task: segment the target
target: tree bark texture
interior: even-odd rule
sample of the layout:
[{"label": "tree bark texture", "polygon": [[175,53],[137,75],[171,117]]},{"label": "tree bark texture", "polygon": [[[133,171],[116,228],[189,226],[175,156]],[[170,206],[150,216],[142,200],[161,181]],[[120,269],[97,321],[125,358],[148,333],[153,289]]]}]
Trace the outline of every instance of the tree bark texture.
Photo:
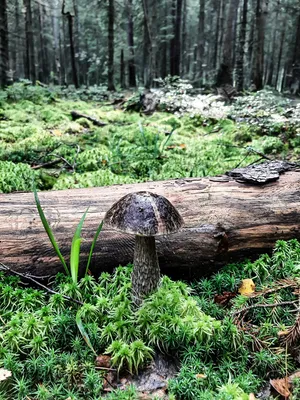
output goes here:
[{"label": "tree bark texture", "polygon": [[[172,276],[190,278],[196,275],[204,275],[218,269],[227,263],[240,261],[246,257],[256,257],[261,253],[271,250],[277,239],[300,238],[300,172],[287,172],[275,182],[263,185],[254,185],[239,183],[226,177],[182,179],[176,180],[84,189],[44,192],[38,194],[46,216],[64,255],[68,257],[73,234],[80,219],[88,206],[89,208],[82,235],[85,239],[82,243],[81,267],[85,267],[90,246],[98,225],[112,205],[123,196],[131,192],[146,190],[165,196],[178,210],[184,220],[184,228],[179,232],[171,235],[155,237],[160,265],[163,272]],[[0,261],[17,270],[39,275],[54,273],[62,269],[42,225],[37,212],[32,193],[0,194]],[[92,271],[96,273],[132,262],[135,239],[134,235],[123,234],[104,227],[98,239],[93,258]]]},{"label": "tree bark texture", "polygon": [[156,251],[155,238],[153,237],[148,237],[136,236],[135,239],[134,260],[133,263],[134,265],[132,277],[132,293],[134,301],[138,306],[141,303],[144,296],[150,293],[156,289],[158,285],[160,278],[160,270]]}]

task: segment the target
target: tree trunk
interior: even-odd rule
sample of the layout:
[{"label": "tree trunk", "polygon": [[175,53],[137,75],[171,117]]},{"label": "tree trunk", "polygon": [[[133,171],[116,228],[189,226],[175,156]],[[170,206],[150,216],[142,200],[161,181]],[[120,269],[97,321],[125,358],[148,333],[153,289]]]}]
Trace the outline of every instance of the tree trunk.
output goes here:
[{"label": "tree trunk", "polygon": [[136,305],[140,305],[144,297],[156,289],[159,283],[160,279],[160,270],[156,251],[155,238],[153,237],[149,237],[135,236],[135,240],[134,257],[133,265],[134,265],[132,277],[132,291],[133,299]]},{"label": "tree trunk", "polygon": [[176,7],[176,14],[174,30],[174,48],[173,69],[173,75],[180,76],[180,72],[181,50],[181,35],[182,13],[182,4],[183,4],[182,0],[177,0]]},{"label": "tree trunk", "polygon": [[181,60],[180,62],[181,66],[181,70],[180,72],[181,76],[184,76],[186,72],[187,56],[187,39],[188,35],[187,30],[187,0],[183,0],[183,4],[182,23],[181,46]]},{"label": "tree trunk", "polygon": [[126,87],[125,76],[125,66],[124,55],[124,51],[122,48],[120,56],[120,84],[122,89],[124,89]]},{"label": "tree trunk", "polygon": [[30,79],[35,85],[36,79],[35,60],[34,43],[33,26],[32,15],[31,0],[24,0],[25,12],[25,23],[26,45],[26,74],[27,79]]},{"label": "tree trunk", "polygon": [[115,13],[114,0],[109,0],[108,5],[108,90],[113,91],[115,91],[114,80],[114,25]]},{"label": "tree trunk", "polygon": [[49,79],[48,61],[47,56],[47,47],[45,42],[44,29],[43,17],[44,11],[44,6],[43,8],[41,4],[38,4],[37,9],[38,28],[39,32],[39,58],[40,60],[38,72],[38,79],[42,82],[48,83]]},{"label": "tree trunk", "polygon": [[203,69],[202,65],[204,64],[205,40],[204,35],[205,29],[204,31],[205,17],[205,0],[200,0],[199,3],[199,7],[198,30],[198,63],[197,61],[198,69],[198,73],[201,81],[200,83],[201,87],[203,83]]},{"label": "tree trunk", "polygon": [[[189,277],[208,274],[229,262],[238,262],[247,257],[257,257],[260,253],[270,251],[277,239],[300,239],[300,172],[287,172],[275,182],[263,185],[244,184],[222,178],[195,178],[95,188],[45,192],[39,193],[41,203],[63,254],[68,257],[73,234],[81,217],[88,206],[90,206],[83,231],[82,254],[82,268],[84,268],[93,236],[99,223],[114,202],[130,192],[147,190],[164,196],[172,202],[184,219],[184,228],[179,232],[172,235],[155,237],[160,265],[163,272],[174,276]],[[56,273],[61,267],[38,216],[32,193],[15,193],[11,194],[0,194],[0,247],[1,261],[16,270],[41,275]],[[96,273],[132,262],[135,236],[121,233],[104,227],[96,244],[92,268]]]},{"label": "tree trunk", "polygon": [[282,78],[279,86],[279,79],[281,66],[283,50],[284,46],[285,32],[285,28],[284,26],[281,34],[279,50],[277,66],[276,78],[275,83],[276,86],[275,86],[280,92],[282,82]]},{"label": "tree trunk", "polygon": [[170,74],[171,76],[175,75],[175,52],[176,54],[175,45],[175,34],[176,14],[176,0],[172,0],[171,12],[172,24],[172,37],[170,41]]},{"label": "tree trunk", "polygon": [[75,56],[74,40],[73,27],[73,18],[74,18],[69,12],[67,16],[68,20],[69,39],[70,43],[70,51],[72,70],[72,78],[74,86],[77,88],[79,87],[78,75],[77,72]]},{"label": "tree trunk", "polygon": [[240,32],[238,48],[238,52],[236,64],[236,86],[238,91],[242,91],[244,88],[244,60],[245,50],[246,38],[247,20],[248,4],[248,0],[243,0],[242,16],[241,21]]},{"label": "tree trunk", "polygon": [[264,63],[264,53],[265,33],[265,29],[267,9],[267,0],[257,0],[256,13],[256,40],[254,61],[253,76],[253,82],[255,85],[257,90],[261,90],[263,87]]},{"label": "tree trunk", "polygon": [[214,49],[212,66],[215,71],[217,68],[218,62],[217,64],[218,58],[218,53],[220,41],[219,43],[219,37],[221,21],[221,12],[222,8],[223,0],[220,0],[220,2],[217,2],[217,8],[216,25],[216,29],[214,45]]},{"label": "tree trunk", "polygon": [[7,9],[7,5],[6,0],[1,0],[0,3],[0,87],[4,87],[7,85],[8,81],[9,59],[8,33],[8,26]]},{"label": "tree trunk", "polygon": [[143,71],[144,85],[147,90],[151,87],[153,79],[153,74],[152,51],[152,39],[150,22],[149,11],[148,0],[142,0],[144,16],[143,25],[144,40],[143,41]]},{"label": "tree trunk", "polygon": [[133,21],[132,0],[128,0],[127,3],[127,13],[128,17],[127,36],[129,52],[128,67],[128,73],[129,87],[136,87],[136,76],[135,59],[134,38],[134,25]]},{"label": "tree trunk", "polygon": [[234,45],[235,40],[234,35],[235,31],[234,27],[238,8],[238,4],[239,0],[230,0],[229,10],[228,11],[226,31],[225,33],[223,51],[222,64],[228,72],[229,81],[225,83],[232,85],[233,83],[233,79],[232,75],[233,71],[233,54],[235,50]]},{"label": "tree trunk", "polygon": [[68,29],[70,48],[70,52],[72,71],[72,80],[75,87],[78,88],[79,86],[78,75],[77,71],[75,55],[74,34],[74,17],[76,16],[74,8],[71,13],[71,11],[65,11],[65,1],[63,1],[62,12],[62,14],[66,16],[68,21]]},{"label": "tree trunk", "polygon": [[269,53],[270,53],[268,58],[269,60],[268,64],[267,73],[266,84],[270,86],[273,84],[274,65],[275,59],[276,48],[278,27],[278,20],[280,5],[280,1],[278,0],[277,5],[277,7],[274,19],[274,25],[273,23],[274,28],[272,30],[272,41],[270,41],[271,49]]}]

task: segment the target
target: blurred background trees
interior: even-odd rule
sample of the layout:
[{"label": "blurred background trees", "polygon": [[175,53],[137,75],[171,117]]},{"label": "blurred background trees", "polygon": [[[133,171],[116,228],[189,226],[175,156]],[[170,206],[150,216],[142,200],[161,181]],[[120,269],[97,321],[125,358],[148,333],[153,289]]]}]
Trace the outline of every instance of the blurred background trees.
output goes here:
[{"label": "blurred background trees", "polygon": [[176,75],[188,79],[197,87],[210,87],[216,84],[217,75],[221,73],[223,83],[233,84],[238,90],[247,89],[257,90],[267,85],[279,90],[288,89],[295,94],[299,91],[300,71],[300,0],[98,0],[0,0],[0,82],[2,86],[23,78],[47,84],[86,86],[104,84],[112,91],[117,87],[154,86],[156,78]]}]

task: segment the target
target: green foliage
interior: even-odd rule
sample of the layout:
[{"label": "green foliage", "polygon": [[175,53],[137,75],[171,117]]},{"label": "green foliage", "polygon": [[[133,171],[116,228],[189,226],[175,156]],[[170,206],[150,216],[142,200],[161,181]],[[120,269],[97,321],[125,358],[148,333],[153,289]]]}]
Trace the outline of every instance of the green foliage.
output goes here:
[{"label": "green foliage", "polygon": [[285,147],[283,142],[278,137],[264,136],[259,139],[255,140],[254,140],[252,145],[254,149],[260,151],[265,154],[276,154],[281,153],[284,149]]},{"label": "green foliage", "polygon": [[37,175],[28,165],[20,163],[16,164],[12,162],[8,161],[0,161],[0,193],[9,193],[15,191],[28,191],[31,189],[33,180]]},{"label": "green foliage", "polygon": [[[84,221],[88,210],[84,213],[77,227],[73,237],[71,246],[70,255],[70,268],[68,268],[64,258],[55,239],[52,231],[41,206],[37,193],[35,186],[34,189],[34,195],[36,204],[40,218],[42,222],[44,228],[55,251],[61,262],[67,275],[71,276],[73,284],[78,285],[79,262],[80,254],[81,232]],[[91,260],[95,244],[96,241],[101,231],[103,224],[103,220],[98,227],[92,243],[87,264],[85,271],[85,275],[87,275],[88,270]]]}]

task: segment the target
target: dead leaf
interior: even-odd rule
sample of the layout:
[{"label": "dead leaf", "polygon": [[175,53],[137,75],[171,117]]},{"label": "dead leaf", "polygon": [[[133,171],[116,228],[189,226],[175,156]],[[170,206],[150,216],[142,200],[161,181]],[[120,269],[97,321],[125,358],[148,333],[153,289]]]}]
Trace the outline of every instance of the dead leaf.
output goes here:
[{"label": "dead leaf", "polygon": [[270,383],[273,388],[282,396],[288,399],[291,394],[290,390],[289,390],[291,385],[290,384],[287,377],[280,379],[274,379],[270,380]]},{"label": "dead leaf", "polygon": [[238,291],[241,295],[245,295],[246,296],[251,294],[255,292],[255,285],[252,279],[243,279],[239,289]]},{"label": "dead leaf", "polygon": [[278,336],[279,338],[283,336],[285,336],[290,332],[287,330],[283,330],[278,332]]},{"label": "dead leaf", "polygon": [[96,357],[96,359],[95,363],[97,367],[110,368],[111,366],[111,356],[107,355],[100,355]]},{"label": "dead leaf", "polygon": [[232,298],[236,297],[237,294],[233,292],[224,292],[220,295],[215,295],[214,299],[215,303],[219,304],[223,306],[226,306]]},{"label": "dead leaf", "polygon": [[1,368],[0,369],[0,381],[4,381],[10,377],[12,376],[12,375],[11,371]]}]

